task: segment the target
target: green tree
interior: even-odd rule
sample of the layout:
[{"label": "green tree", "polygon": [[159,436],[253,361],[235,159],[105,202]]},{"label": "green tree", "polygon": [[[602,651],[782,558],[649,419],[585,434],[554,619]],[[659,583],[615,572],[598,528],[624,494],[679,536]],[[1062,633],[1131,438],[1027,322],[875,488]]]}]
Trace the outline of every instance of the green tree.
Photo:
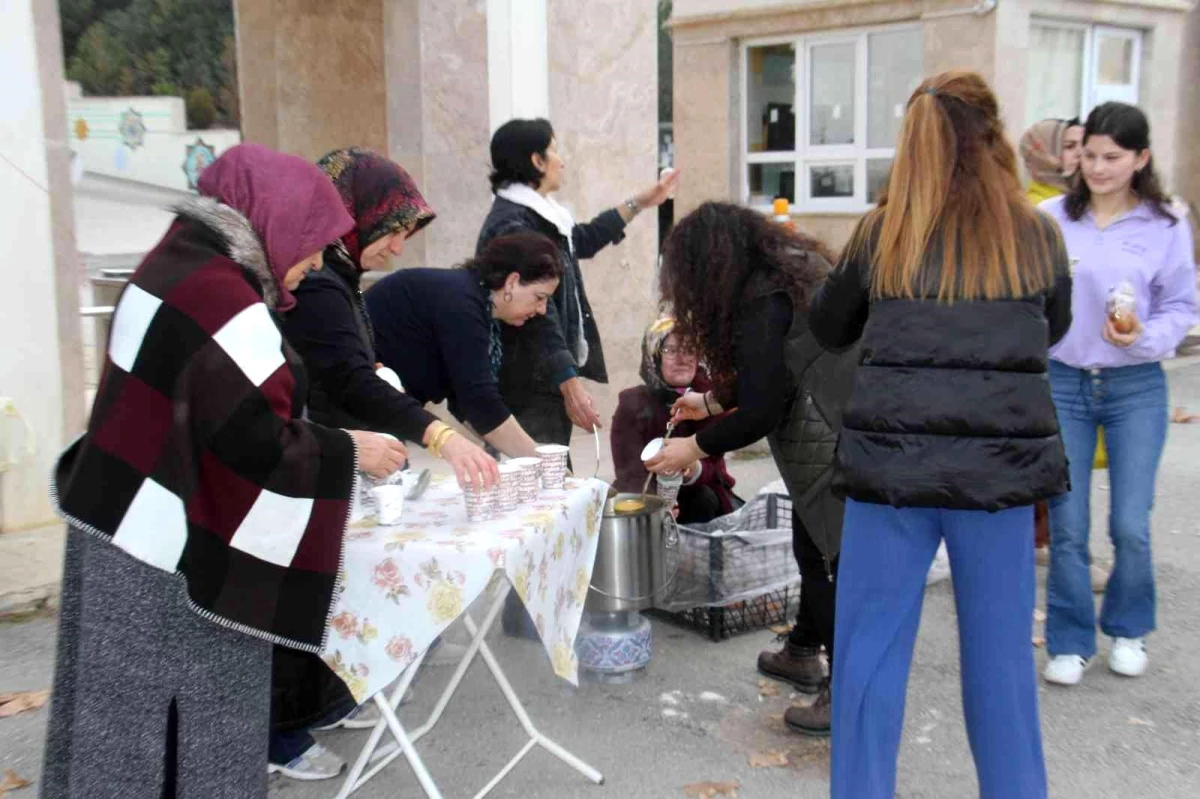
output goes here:
[{"label": "green tree", "polygon": [[202,86],[191,89],[185,98],[187,119],[190,128],[199,129],[205,129],[211,127],[216,118],[216,108],[212,94],[207,88]]},{"label": "green tree", "polygon": [[[238,124],[236,73],[231,42],[234,36],[232,0],[62,0],[61,9],[64,14],[64,47],[68,38],[68,5],[71,31],[90,19],[73,49],[68,49],[68,75],[91,94],[132,94],[185,95],[200,87],[206,90],[215,110],[217,123]],[[103,13],[95,17],[102,5]]]}]

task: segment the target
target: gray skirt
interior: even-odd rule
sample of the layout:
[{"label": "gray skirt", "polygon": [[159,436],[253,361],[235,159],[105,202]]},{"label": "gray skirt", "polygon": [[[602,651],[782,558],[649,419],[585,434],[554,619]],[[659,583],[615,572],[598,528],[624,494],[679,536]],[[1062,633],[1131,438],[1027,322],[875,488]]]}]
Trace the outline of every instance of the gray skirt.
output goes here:
[{"label": "gray skirt", "polygon": [[74,529],[67,538],[54,686],[41,789],[43,799],[260,799],[267,795],[267,750],[270,704],[271,645],[206,621],[189,608],[182,579],[142,563],[111,544]]}]

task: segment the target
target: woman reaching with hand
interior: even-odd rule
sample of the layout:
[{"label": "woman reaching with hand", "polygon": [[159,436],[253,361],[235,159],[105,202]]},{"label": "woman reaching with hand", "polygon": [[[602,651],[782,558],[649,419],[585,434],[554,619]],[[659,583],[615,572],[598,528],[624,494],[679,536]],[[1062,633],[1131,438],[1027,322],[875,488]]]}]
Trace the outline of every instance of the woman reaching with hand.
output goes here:
[{"label": "woman reaching with hand", "polygon": [[694,344],[716,388],[707,393],[688,393],[674,404],[675,420],[702,420],[736,405],[736,409],[692,436],[666,439],[661,453],[646,464],[656,474],[678,474],[698,460],[719,456],[766,437],[793,502],[793,544],[802,578],[798,621],[783,652],[760,655],[759,667],[766,675],[792,683],[803,692],[820,694],[813,705],[789,708],[783,719],[790,729],[810,735],[830,734],[830,692],[820,655],[822,645],[832,657],[838,561],[842,531],[842,504],[829,490],[833,453],[854,371],[853,355],[832,355],[823,351],[808,331],[808,302],[829,271],[831,255],[821,243],[770,220],[759,212],[730,204],[707,202],[678,223],[665,243],[659,290],[678,321],[677,334]]}]

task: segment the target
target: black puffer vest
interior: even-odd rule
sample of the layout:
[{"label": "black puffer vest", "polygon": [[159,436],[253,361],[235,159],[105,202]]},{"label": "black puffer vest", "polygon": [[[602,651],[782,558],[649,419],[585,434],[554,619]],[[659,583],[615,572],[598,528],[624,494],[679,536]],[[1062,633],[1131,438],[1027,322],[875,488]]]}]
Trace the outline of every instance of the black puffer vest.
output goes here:
[{"label": "black puffer vest", "polygon": [[[784,348],[788,371],[788,399],[782,419],[768,437],[771,452],[791,496],[795,513],[827,560],[832,561],[840,551],[844,502],[831,491],[836,448],[844,410],[852,388],[857,351],[833,354],[822,349],[809,330],[807,309],[796,308]],[[785,290],[769,285],[765,279],[753,278],[744,295],[749,301]]]}]

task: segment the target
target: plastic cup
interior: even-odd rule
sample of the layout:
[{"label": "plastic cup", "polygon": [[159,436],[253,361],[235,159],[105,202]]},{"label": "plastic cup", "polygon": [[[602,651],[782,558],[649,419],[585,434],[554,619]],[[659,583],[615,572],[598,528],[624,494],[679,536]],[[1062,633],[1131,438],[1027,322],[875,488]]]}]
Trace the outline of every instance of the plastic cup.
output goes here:
[{"label": "plastic cup", "polygon": [[565,485],[569,449],[566,445],[549,444],[536,447],[535,452],[540,459],[542,465],[541,474],[542,488],[549,490],[561,490]]},{"label": "plastic cup", "polygon": [[464,489],[464,499],[468,521],[476,522],[491,519],[494,513],[498,490],[494,485],[491,489],[468,487]]},{"label": "plastic cup", "polygon": [[378,524],[385,526],[398,524],[401,518],[406,494],[409,489],[404,484],[390,484],[378,486],[370,490],[377,510]]},{"label": "plastic cup", "polygon": [[519,469],[517,480],[518,501],[522,503],[535,502],[540,486],[540,472],[542,462],[540,458],[532,457],[522,457],[509,460],[506,465],[514,465]]},{"label": "plastic cup", "polygon": [[497,513],[505,513],[515,510],[519,503],[519,479],[522,470],[520,466],[508,462],[499,465],[498,469],[500,477],[496,507]]},{"label": "plastic cup", "polygon": [[666,504],[667,508],[673,507],[677,500],[683,481],[682,475],[675,475],[669,476],[661,475],[657,475],[656,480],[657,494]]}]

